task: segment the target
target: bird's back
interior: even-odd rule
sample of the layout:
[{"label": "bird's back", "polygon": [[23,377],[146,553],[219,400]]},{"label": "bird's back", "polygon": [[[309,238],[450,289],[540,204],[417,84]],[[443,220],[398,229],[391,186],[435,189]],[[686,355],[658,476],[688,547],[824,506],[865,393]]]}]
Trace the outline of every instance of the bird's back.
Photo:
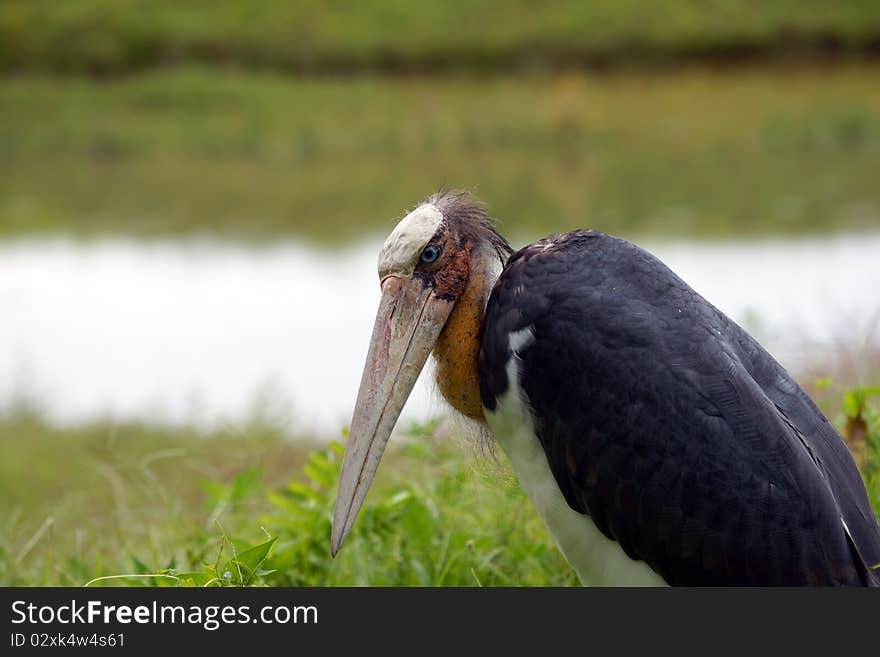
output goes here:
[{"label": "bird's back", "polygon": [[[530,409],[535,430],[557,483],[570,507],[591,517],[601,532],[617,541],[630,557],[644,560],[671,584],[852,585],[879,583],[880,534],[859,473],[842,439],[817,407],[787,373],[750,335],[701,297],[656,258],[628,242],[590,230],[549,237],[512,255],[489,299],[482,331],[479,364],[482,402],[490,412],[511,384],[518,385]],[[517,354],[519,382],[507,381],[507,365],[512,356],[510,335],[530,331],[529,346]]]}]

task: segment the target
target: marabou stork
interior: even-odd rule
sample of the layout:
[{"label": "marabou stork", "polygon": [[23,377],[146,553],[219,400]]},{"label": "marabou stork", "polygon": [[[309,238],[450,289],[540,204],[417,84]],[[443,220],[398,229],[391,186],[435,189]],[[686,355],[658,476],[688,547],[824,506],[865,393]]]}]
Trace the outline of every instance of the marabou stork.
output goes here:
[{"label": "marabou stork", "polygon": [[382,295],[353,416],[333,520],[332,551],[335,556],[354,523],[396,420],[429,354],[434,352],[438,389],[456,411],[489,427],[557,545],[585,584],[743,585],[880,585],[880,533],[859,472],[844,442],[825,416],[779,364],[748,333],[694,291],[659,260],[634,244],[590,229],[552,235],[514,253],[479,203],[463,192],[439,191],[402,219],[383,245],[378,264]]}]

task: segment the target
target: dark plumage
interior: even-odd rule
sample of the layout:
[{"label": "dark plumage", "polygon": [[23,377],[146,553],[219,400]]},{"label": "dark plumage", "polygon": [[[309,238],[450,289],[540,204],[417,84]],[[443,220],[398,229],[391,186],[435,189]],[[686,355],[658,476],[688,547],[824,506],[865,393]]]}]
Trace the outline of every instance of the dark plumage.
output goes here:
[{"label": "dark plumage", "polygon": [[670,584],[765,585],[880,585],[880,534],[859,473],[844,443],[828,420],[790,376],[750,335],[704,299],[657,259],[631,243],[590,230],[548,237],[517,252],[509,260],[491,294],[482,327],[478,367],[482,403],[490,412],[511,383],[507,378],[510,333],[531,327],[536,339],[520,358],[520,384],[530,406],[537,434],[564,498],[575,511],[590,515],[600,530],[634,559],[644,560]]},{"label": "dark plumage", "polygon": [[464,193],[444,190],[404,217],[383,245],[379,260],[381,298],[353,416],[334,513],[331,549],[335,555],[353,525],[400,412],[430,352],[435,356],[437,387],[452,407],[493,434],[563,554],[585,583],[657,583],[653,572],[629,560],[600,534],[616,541],[627,557],[645,562],[671,585],[880,585],[880,532],[859,473],[843,441],[826,418],[782,367],[748,334],[689,287],[656,258],[628,242],[589,230],[552,236],[513,253],[482,206]]}]

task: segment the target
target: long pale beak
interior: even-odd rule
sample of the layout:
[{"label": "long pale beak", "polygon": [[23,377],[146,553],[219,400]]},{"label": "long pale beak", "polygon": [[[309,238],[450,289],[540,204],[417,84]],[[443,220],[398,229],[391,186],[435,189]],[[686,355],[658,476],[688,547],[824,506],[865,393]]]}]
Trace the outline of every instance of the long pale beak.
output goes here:
[{"label": "long pale beak", "polygon": [[418,278],[407,278],[391,275],[382,280],[382,295],[353,415],[338,488],[331,539],[331,553],[336,555],[353,525],[377,469],[389,437],[404,405],[452,309],[455,302],[435,297],[431,288]]}]

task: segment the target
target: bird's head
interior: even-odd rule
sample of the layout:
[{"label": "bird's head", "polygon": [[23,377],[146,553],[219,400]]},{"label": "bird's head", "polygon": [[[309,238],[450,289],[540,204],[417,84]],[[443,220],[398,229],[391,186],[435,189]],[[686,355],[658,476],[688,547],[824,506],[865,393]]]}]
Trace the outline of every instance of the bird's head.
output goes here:
[{"label": "bird's head", "polygon": [[[378,270],[381,289],[381,298],[352,419],[335,508],[331,541],[333,555],[337,553],[353,524],[377,469],[388,439],[429,355],[438,343],[458,302],[467,296],[472,279],[484,275],[488,261],[500,262],[509,255],[510,247],[494,228],[483,208],[466,194],[459,192],[438,192],[405,216],[387,238],[379,254]],[[470,332],[476,336],[476,327]]]}]

